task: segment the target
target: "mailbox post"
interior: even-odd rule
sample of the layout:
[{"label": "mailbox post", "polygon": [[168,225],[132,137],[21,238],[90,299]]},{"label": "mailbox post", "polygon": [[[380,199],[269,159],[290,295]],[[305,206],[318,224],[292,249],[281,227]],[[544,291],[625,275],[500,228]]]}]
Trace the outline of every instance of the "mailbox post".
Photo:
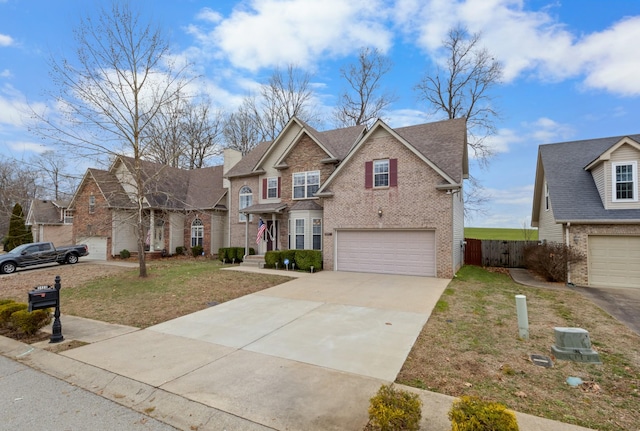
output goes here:
[{"label": "mailbox post", "polygon": [[60,288],[61,290],[60,276],[56,276],[55,281],[54,288],[47,286],[40,286],[28,292],[28,311],[30,312],[34,310],[43,309],[54,307],[54,321],[52,327],[52,334],[50,338],[50,343],[57,343],[64,340],[62,333],[62,326],[60,320]]}]

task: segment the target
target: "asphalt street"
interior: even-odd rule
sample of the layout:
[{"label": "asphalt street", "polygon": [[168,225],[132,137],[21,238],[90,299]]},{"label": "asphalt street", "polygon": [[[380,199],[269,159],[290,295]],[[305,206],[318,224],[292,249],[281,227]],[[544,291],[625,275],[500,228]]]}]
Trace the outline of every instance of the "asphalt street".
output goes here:
[{"label": "asphalt street", "polygon": [[0,426],[0,430],[25,431],[77,431],[86,430],[105,431],[116,430],[175,431],[175,428],[97,395],[21,364],[5,357],[0,356]]}]

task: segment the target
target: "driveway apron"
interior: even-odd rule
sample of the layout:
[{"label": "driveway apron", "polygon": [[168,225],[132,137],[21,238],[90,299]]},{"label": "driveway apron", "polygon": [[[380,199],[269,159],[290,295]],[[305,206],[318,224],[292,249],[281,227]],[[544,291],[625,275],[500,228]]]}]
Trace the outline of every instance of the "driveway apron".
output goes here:
[{"label": "driveway apron", "polygon": [[419,277],[323,271],[305,276],[274,287],[142,330],[122,335],[68,351],[64,355],[165,390],[274,429],[362,429],[367,420],[368,401],[381,384],[393,381],[436,303],[450,280]]}]

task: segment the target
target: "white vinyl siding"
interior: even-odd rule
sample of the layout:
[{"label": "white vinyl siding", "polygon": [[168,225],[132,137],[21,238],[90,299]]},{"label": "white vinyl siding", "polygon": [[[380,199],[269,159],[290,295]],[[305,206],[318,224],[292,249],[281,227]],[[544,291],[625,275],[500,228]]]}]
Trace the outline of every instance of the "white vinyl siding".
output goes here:
[{"label": "white vinyl siding", "polygon": [[[638,198],[638,176],[637,172],[638,166],[638,160],[640,160],[640,151],[630,145],[622,145],[611,154],[611,160],[604,163],[605,167],[604,176],[607,183],[605,187],[606,199],[607,205],[604,206],[608,209],[640,209],[640,201]],[[635,174],[634,179],[634,189],[635,195],[633,200],[616,200],[615,189],[615,166],[622,164],[630,164],[634,165]]]},{"label": "white vinyl siding", "polygon": [[339,271],[349,271],[422,276],[436,276],[435,255],[435,232],[424,230],[337,230],[336,235],[336,242],[335,269]]},{"label": "white vinyl siding", "polygon": [[453,246],[452,250],[453,256],[453,272],[455,273],[462,266],[464,254],[463,242],[464,240],[464,209],[463,190],[460,188],[460,192],[452,195],[453,205]]},{"label": "white vinyl siding", "polygon": [[[563,243],[563,225],[555,222],[551,200],[549,198],[549,211],[545,210],[545,205],[546,201],[544,193],[542,193],[540,205],[538,228],[539,240],[551,242]],[[543,184],[547,184],[545,180]]]}]

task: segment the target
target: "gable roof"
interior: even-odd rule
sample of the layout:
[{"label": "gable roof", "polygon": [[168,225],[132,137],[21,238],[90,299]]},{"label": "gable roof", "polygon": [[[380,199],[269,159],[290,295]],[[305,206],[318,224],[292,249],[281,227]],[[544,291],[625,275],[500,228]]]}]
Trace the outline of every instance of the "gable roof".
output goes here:
[{"label": "gable roof", "polygon": [[68,208],[68,202],[57,201],[53,200],[45,200],[33,199],[31,202],[26,220],[28,224],[34,225],[38,224],[51,225],[64,224],[63,215],[63,210]]},{"label": "gable roof", "polygon": [[338,161],[343,160],[352,148],[364,133],[366,126],[362,125],[320,132],[315,129],[300,119],[293,117],[274,141],[267,141],[259,144],[251,151],[240,160],[226,175],[227,178],[260,175],[266,172],[262,167],[262,162],[266,159],[270,152],[276,148],[285,135],[286,131],[295,125],[299,126],[300,130],[287,150],[279,157],[279,161],[283,160],[299,139],[303,134],[307,135],[319,145],[327,154],[328,158]]},{"label": "gable roof", "polygon": [[[194,209],[226,209],[225,205],[220,203],[227,191],[223,186],[223,166],[218,166],[189,170],[176,168],[143,160],[139,160],[145,189],[144,196],[149,208],[173,210]],[[135,204],[128,195],[122,182],[115,174],[116,168],[122,163],[128,172],[135,171],[135,159],[124,156],[119,156],[112,165],[109,171],[89,168],[76,192],[77,194],[86,180],[90,177],[94,180],[110,208],[135,208]],[[76,198],[75,194],[72,205]]]},{"label": "gable roof", "polygon": [[625,139],[640,141],[640,135],[631,135],[549,144],[539,146],[534,195],[532,218],[532,225],[536,227],[539,220],[540,206],[545,178],[549,189],[549,196],[554,217],[557,223],[578,222],[636,221],[640,219],[640,209],[605,209],[591,173],[588,171],[601,156],[605,155],[613,147]]},{"label": "gable roof", "polygon": [[391,128],[379,119],[365,135],[351,150],[342,162],[319,189],[316,195],[320,196],[353,156],[376,130],[382,128],[394,137],[402,144],[419,157],[445,180],[447,185],[460,186],[463,180],[468,178],[468,167],[466,119],[460,118],[394,129]]}]

